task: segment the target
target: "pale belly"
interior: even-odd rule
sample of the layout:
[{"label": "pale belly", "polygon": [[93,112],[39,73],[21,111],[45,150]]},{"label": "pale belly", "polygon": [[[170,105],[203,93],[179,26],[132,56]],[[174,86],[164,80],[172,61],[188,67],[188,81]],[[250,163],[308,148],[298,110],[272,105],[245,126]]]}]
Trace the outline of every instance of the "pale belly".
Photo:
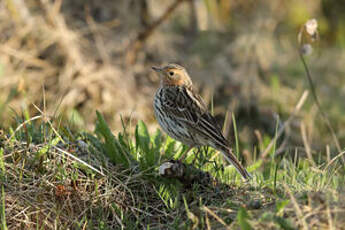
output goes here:
[{"label": "pale belly", "polygon": [[161,110],[160,112],[160,108],[159,104],[155,103],[154,104],[154,111],[156,119],[160,125],[163,130],[164,131],[171,137],[187,145],[192,146],[196,145],[196,144],[192,135],[182,122],[180,122],[167,115],[165,115]]}]

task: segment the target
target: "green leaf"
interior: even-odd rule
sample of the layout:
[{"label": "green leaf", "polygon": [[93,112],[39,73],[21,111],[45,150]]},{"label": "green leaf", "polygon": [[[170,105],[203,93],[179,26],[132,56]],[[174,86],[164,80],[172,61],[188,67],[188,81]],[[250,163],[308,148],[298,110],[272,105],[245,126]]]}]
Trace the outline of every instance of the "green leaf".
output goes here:
[{"label": "green leaf", "polygon": [[141,168],[146,169],[153,166],[158,163],[159,155],[159,151],[156,151],[155,146],[155,145],[159,144],[159,135],[157,132],[155,137],[153,137],[157,143],[153,142],[153,148],[150,147],[151,139],[146,126],[143,121],[139,121],[136,127],[135,133],[136,141],[136,147],[137,151],[140,151],[140,158]]},{"label": "green leaf", "polygon": [[289,204],[289,200],[280,200],[282,201],[277,201],[276,204],[276,211],[277,215],[282,215],[285,207],[286,207],[287,204]]},{"label": "green leaf", "polygon": [[251,172],[255,171],[261,167],[262,163],[263,163],[261,159],[258,160],[251,165],[247,167],[248,171]]},{"label": "green leaf", "polygon": [[164,152],[164,158],[167,159],[168,159],[174,156],[175,154],[175,149],[176,149],[175,147],[176,141],[170,137],[168,135],[166,138],[166,142],[165,147],[166,145]]},{"label": "green leaf", "polygon": [[293,227],[293,225],[288,220],[284,218],[279,216],[275,216],[274,219],[274,220],[282,229],[287,230],[294,230],[297,228]]},{"label": "green leaf", "polygon": [[145,152],[149,152],[150,148],[150,137],[146,126],[143,121],[139,121],[136,127],[135,133],[136,139],[136,146],[140,148]]},{"label": "green leaf", "polygon": [[55,137],[54,139],[50,140],[48,144],[45,145],[41,148],[40,149],[37,154],[36,157],[39,158],[43,156],[48,152],[50,148],[57,145],[60,141],[61,140],[60,137]]},{"label": "green leaf", "polygon": [[61,140],[60,137],[56,137],[50,141],[50,146],[56,146],[60,141]]},{"label": "green leaf", "polygon": [[161,147],[162,143],[162,134],[160,130],[158,128],[152,137],[153,147],[153,148],[155,152],[159,151]]},{"label": "green leaf", "polygon": [[43,156],[48,152],[49,148],[49,144],[44,145],[42,148],[40,148],[36,155],[37,158],[39,158]]},{"label": "green leaf", "polygon": [[[259,222],[273,222],[278,225],[279,225],[280,228],[287,230],[292,230],[296,229],[290,222],[289,220],[280,216],[278,216],[275,214],[271,212],[264,212],[261,216],[259,220]],[[285,202],[286,201],[282,202],[285,203]]]},{"label": "green leaf", "polygon": [[131,149],[128,142],[125,138],[122,133],[119,133],[118,136],[118,141],[120,145],[122,150],[129,153],[131,152]]},{"label": "green leaf", "polygon": [[249,216],[246,210],[242,207],[241,206],[237,214],[237,219],[240,226],[241,230],[251,230],[252,228],[248,221],[249,220]]},{"label": "green leaf", "polygon": [[106,155],[110,158],[113,163],[117,164],[121,164],[125,167],[128,168],[130,165],[132,159],[131,156],[124,151],[123,150],[118,142],[112,133],[109,127],[105,121],[102,115],[97,111],[96,110],[97,117],[95,133],[104,139],[104,141],[102,144],[102,148]]}]

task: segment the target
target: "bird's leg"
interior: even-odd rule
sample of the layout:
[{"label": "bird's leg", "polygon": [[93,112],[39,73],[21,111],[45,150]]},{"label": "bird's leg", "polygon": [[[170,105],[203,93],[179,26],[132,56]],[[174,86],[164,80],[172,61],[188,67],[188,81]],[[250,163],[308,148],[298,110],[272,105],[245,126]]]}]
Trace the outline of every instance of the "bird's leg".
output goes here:
[{"label": "bird's leg", "polygon": [[186,157],[188,153],[192,150],[194,146],[189,146],[187,150],[180,156],[180,161],[185,160]]},{"label": "bird's leg", "polygon": [[201,147],[198,147],[198,151],[196,153],[194,158],[192,162],[192,164],[194,164],[196,160],[199,156],[201,151]]}]

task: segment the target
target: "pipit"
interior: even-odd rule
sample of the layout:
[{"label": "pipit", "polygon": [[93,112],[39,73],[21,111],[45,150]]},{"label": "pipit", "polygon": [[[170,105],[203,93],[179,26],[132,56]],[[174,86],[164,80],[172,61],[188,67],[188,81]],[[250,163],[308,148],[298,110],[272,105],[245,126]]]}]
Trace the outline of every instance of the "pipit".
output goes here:
[{"label": "pipit", "polygon": [[225,159],[231,163],[241,175],[245,179],[252,177],[236,158],[232,150],[217,124],[215,119],[208,111],[207,107],[200,96],[194,91],[191,79],[185,68],[176,64],[168,64],[167,66],[161,67],[152,67],[161,77],[160,87],[155,94],[154,99],[154,110],[156,118],[162,128],[168,135],[177,140],[190,147],[187,152],[193,147],[210,146],[222,153]]}]

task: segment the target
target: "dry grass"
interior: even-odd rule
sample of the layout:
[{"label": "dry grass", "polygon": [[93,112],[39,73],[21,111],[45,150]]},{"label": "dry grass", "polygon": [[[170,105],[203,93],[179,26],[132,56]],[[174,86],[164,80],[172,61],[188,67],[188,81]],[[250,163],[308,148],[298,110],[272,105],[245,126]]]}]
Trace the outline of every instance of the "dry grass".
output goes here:
[{"label": "dry grass", "polygon": [[[96,229],[102,225],[106,226],[110,229],[118,228],[125,225],[133,224],[144,221],[137,226],[145,227],[146,220],[143,216],[149,219],[153,218],[167,218],[166,213],[160,211],[160,201],[147,195],[154,192],[153,188],[142,179],[139,172],[121,169],[111,164],[100,155],[92,154],[85,152],[75,144],[60,147],[86,160],[93,165],[102,166],[102,171],[108,176],[102,176],[80,164],[53,148],[49,149],[43,157],[37,157],[45,144],[30,144],[13,142],[6,147],[4,156],[6,175],[6,181],[11,182],[5,184],[6,221],[8,229],[34,229],[38,228],[49,229],[85,229],[85,226],[91,226]],[[145,203],[145,210],[139,208]]]},{"label": "dry grass", "polygon": [[[131,114],[132,119],[143,119],[147,113],[147,101],[143,100],[137,93],[133,74],[134,70],[126,71],[121,69],[119,65],[110,62],[110,52],[105,52],[104,42],[98,39],[101,35],[102,31],[111,29],[112,25],[97,25],[90,19],[90,25],[82,29],[72,30],[60,12],[61,1],[39,3],[19,1],[8,1],[9,6],[14,8],[16,12],[6,10],[6,5],[2,4],[1,16],[2,18],[0,27],[3,34],[8,36],[1,36],[1,64],[5,71],[6,78],[1,82],[2,100],[16,110],[28,105],[32,112],[31,103],[41,104],[44,87],[48,106],[47,111],[52,116],[57,108],[65,114],[67,119],[73,121],[78,125],[86,125],[89,129],[93,126],[89,123],[95,119],[93,115],[95,108],[106,113],[108,118],[112,118],[114,124],[120,124],[119,116],[113,116],[117,114],[124,114],[128,118]],[[1,114],[6,117],[9,109],[5,107]],[[96,48],[86,37],[96,40]],[[4,18],[15,18],[19,19],[9,22]],[[39,12],[31,12],[32,8]]]},{"label": "dry grass", "polygon": [[[192,185],[184,185],[172,179],[159,178],[156,166],[165,161],[163,155],[155,167],[143,168],[142,160],[149,157],[149,152],[141,152],[141,147],[134,147],[134,143],[129,145],[133,148],[128,156],[140,156],[137,163],[132,164],[128,169],[113,163],[96,147],[101,143],[89,138],[93,134],[70,133],[70,137],[53,134],[64,130],[39,121],[31,121],[17,130],[10,140],[8,135],[1,133],[1,143],[3,154],[1,161],[4,165],[1,176],[4,188],[4,194],[6,225],[8,229],[138,229],[150,227],[150,229],[176,228],[181,229],[207,228],[211,229],[228,228],[243,228],[247,225],[255,229],[270,228],[293,229],[297,228],[306,229],[312,228],[321,229],[342,229],[345,214],[343,176],[342,167],[337,166],[341,161],[339,156],[329,161],[328,165],[308,164],[307,160],[300,159],[297,165],[287,157],[277,162],[267,159],[262,163],[255,160],[250,168],[255,168],[254,179],[248,183],[241,183],[239,177],[234,177],[234,168],[222,169],[215,166],[222,160],[213,151],[209,152],[207,159],[214,159],[210,162],[204,159],[198,159],[196,165],[216,176],[218,183],[212,183],[196,180]],[[162,142],[158,154],[162,151],[166,154],[170,151],[176,152],[175,156],[180,154],[178,145],[172,149],[167,142]],[[279,167],[277,179],[272,170]],[[34,135],[38,132],[48,134],[43,137]],[[187,162],[193,161],[193,154],[186,159]],[[75,156],[70,158],[64,151]],[[220,181],[227,181],[223,185]]]}]

